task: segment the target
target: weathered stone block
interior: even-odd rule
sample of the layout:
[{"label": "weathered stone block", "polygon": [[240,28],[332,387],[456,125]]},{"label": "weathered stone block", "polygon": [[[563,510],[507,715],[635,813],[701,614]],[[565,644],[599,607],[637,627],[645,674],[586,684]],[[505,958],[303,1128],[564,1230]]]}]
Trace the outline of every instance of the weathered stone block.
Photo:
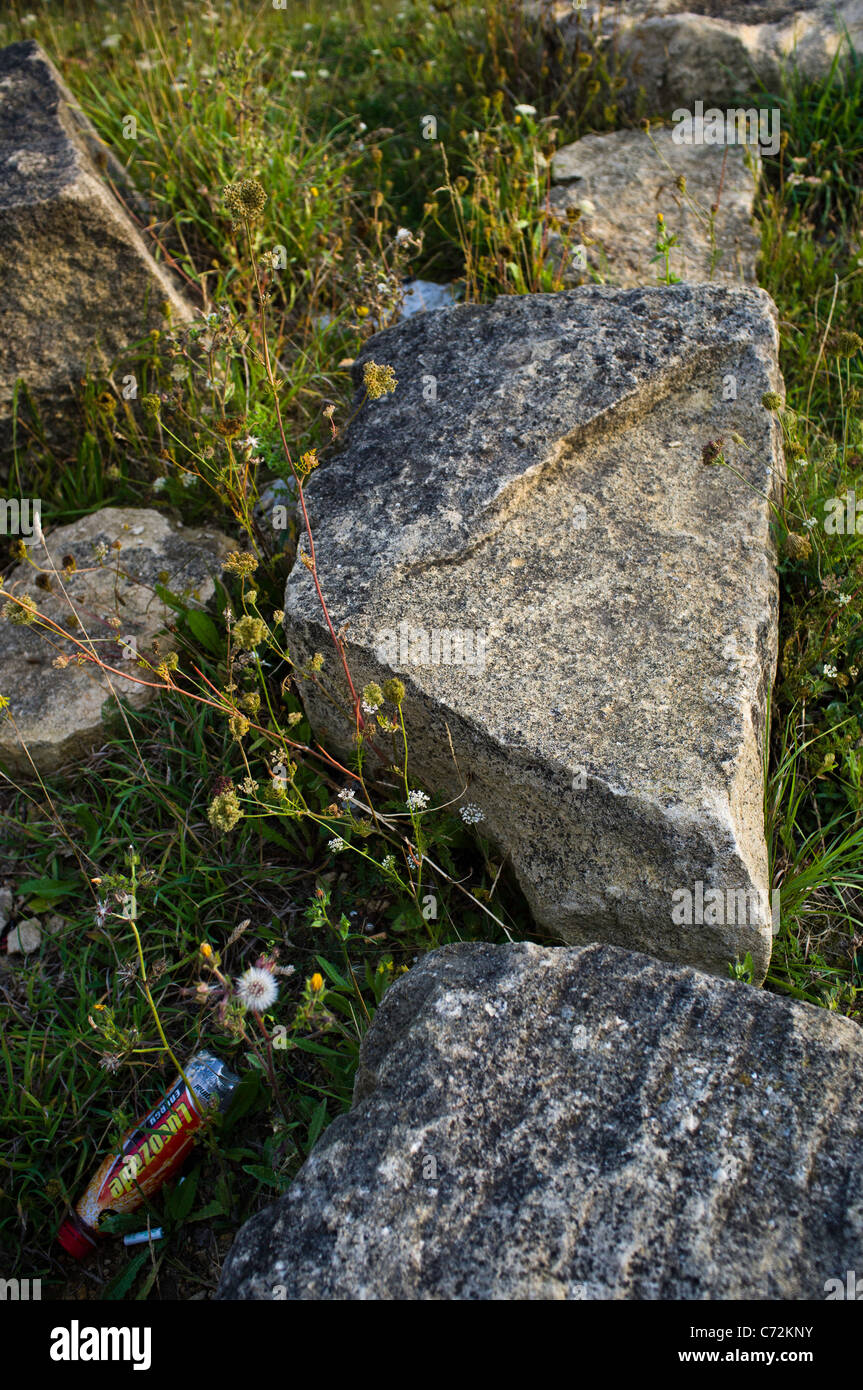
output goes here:
[{"label": "weathered stone block", "polygon": [[49,438],[74,442],[73,401],[88,363],[109,362],[155,328],[166,326],[165,312],[182,323],[192,312],[99,171],[97,160],[125,190],[126,177],[84,117],[53,65],[35,42],[25,40],[0,50],[0,243],[4,249],[0,266],[0,452],[7,452],[12,439],[13,399],[17,380],[25,381]]},{"label": "weathered stone block", "polygon": [[[158,665],[151,643],[158,637],[162,656],[175,645],[164,627],[172,614],[156,593],[157,583],[194,605],[206,603],[214,593],[213,578],[235,543],[218,531],[182,528],[154,510],[106,508],[47,534],[46,545],[30,540],[32,564],[21,563],[0,590],[0,606],[16,612],[10,596],[29,598],[56,629],[0,620],[0,693],[8,699],[14,722],[0,714],[0,763],[17,774],[32,775],[31,758],[41,773],[53,771],[96,747],[104,736],[102,708],[110,697],[141,709],[155,694],[145,682],[158,679],[136,662],[138,656]],[[95,655],[112,670],[104,674],[88,659],[76,665],[78,653]],[[55,664],[58,658],[72,660],[61,668]]]},{"label": "weathered stone block", "polygon": [[[593,287],[428,313],[373,337],[355,369],[359,383],[366,359],[392,364],[399,384],[394,395],[364,404],[340,455],[312,478],[307,494],[320,572],[358,687],[397,674],[404,680],[413,775],[447,797],[465,793],[485,814],[484,828],[508,854],[537,921],[572,943],[606,940],[725,974],[730,960],[751,951],[756,979],[766,972],[772,936],[762,812],[762,741],[768,688],[775,665],[777,586],[768,525],[782,470],[779,428],[760,398],[780,388],[773,303],[762,290],[682,286],[624,291]],[[338,689],[339,670],[308,570],[298,561],[287,583],[285,605],[288,648],[300,664],[318,650],[326,655],[325,677]],[[310,684],[299,686],[318,733],[349,749],[352,733]],[[704,462],[722,448],[729,467]]]},{"label": "weathered stone block", "polygon": [[820,1300],[863,1263],[863,1151],[859,1139],[859,1079],[863,1062],[863,1031],[848,1019],[608,946],[553,950],[526,944],[500,947],[464,944],[434,951],[389,990],[362,1047],[352,1111],[334,1120],[285,1196],[242,1227],[224,1265],[218,1296],[223,1299],[435,1299]]},{"label": "weathered stone block", "polygon": [[849,52],[847,37],[858,51],[863,40],[863,0],[705,0],[628,0],[624,6],[591,0],[577,6],[570,0],[528,0],[528,13],[546,22],[551,20],[567,42],[589,48],[597,42],[620,59],[626,83],[621,94],[627,104],[645,103],[649,115],[702,99],[705,103],[732,102],[763,87],[776,92],[785,73],[797,71],[813,81],[827,76],[835,57]]},{"label": "weathered stone block", "polygon": [[[558,150],[552,161],[552,176],[557,186],[550,194],[551,211],[563,221],[570,208],[581,214],[568,258],[570,277],[578,272],[580,258],[587,279],[588,267],[613,286],[655,285],[665,273],[664,259],[656,254],[657,214],[663,214],[666,236],[678,238],[669,255],[669,270],[680,281],[754,285],[761,238],[753,224],[753,206],[760,160],[756,149],[739,144],[701,144],[704,125],[693,122],[691,127],[637,129],[587,136]],[[681,136],[693,136],[687,144]]]}]

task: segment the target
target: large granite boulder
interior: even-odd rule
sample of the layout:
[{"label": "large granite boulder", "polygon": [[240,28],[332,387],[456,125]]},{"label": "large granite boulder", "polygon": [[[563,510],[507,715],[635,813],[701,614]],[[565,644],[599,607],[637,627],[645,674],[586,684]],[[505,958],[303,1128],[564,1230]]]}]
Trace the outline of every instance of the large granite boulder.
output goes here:
[{"label": "large granite boulder", "polygon": [[760,162],[757,146],[703,143],[704,121],[691,126],[639,128],[587,136],[558,150],[552,161],[551,211],[563,221],[573,209],[580,215],[568,259],[567,277],[599,274],[604,282],[616,286],[655,285],[666,273],[665,258],[657,253],[657,213],[664,217],[664,237],[677,239],[669,254],[669,271],[678,280],[755,285],[760,238],[752,219]]},{"label": "large granite boulder", "polygon": [[101,167],[128,198],[125,173],[94,132],[43,50],[30,40],[0,50],[0,297],[0,456],[8,450],[12,437],[13,399],[17,380],[23,379],[49,438],[74,442],[73,400],[87,366],[110,362],[156,327],[191,318],[191,310],[152,254],[152,250],[100,172]]},{"label": "large granite boulder", "polygon": [[[155,510],[106,508],[47,534],[43,545],[35,536],[30,539],[30,561],[17,566],[0,591],[0,693],[8,699],[13,720],[0,714],[0,765],[16,774],[32,775],[32,761],[42,774],[58,769],[91,750],[104,739],[103,708],[107,701],[123,700],[137,710],[154,697],[152,669],[175,645],[165,629],[173,614],[155,591],[161,585],[193,607],[205,604],[214,594],[214,579],[235,543],[217,530],[184,528]],[[13,621],[21,613],[12,598],[29,600],[54,626]],[[100,671],[89,657],[94,655],[111,670]]]},{"label": "large granite boulder", "polygon": [[625,82],[620,94],[628,107],[644,106],[649,114],[701,101],[736,101],[763,88],[775,93],[786,74],[797,71],[811,79],[826,77],[836,56],[849,53],[847,34],[858,51],[863,40],[863,0],[723,0],[628,0],[624,6],[591,0],[575,5],[572,0],[528,0],[527,10],[571,46],[589,50],[595,43],[612,53]]},{"label": "large granite boulder", "polygon": [[218,1296],[223,1299],[823,1299],[827,1281],[863,1267],[863,1146],[860,1142],[859,1080],[863,1063],[863,1030],[843,1017],[611,947],[568,949],[463,944],[435,951],[390,989],[363,1044],[352,1110],[332,1123],[284,1197],[242,1227],[224,1266]]},{"label": "large granite boulder", "polygon": [[[782,468],[779,429],[761,394],[781,389],[773,304],[762,290],[680,286],[624,291],[593,287],[427,313],[371,338],[355,369],[360,384],[368,360],[394,366],[397,391],[361,407],[343,452],[312,477],[308,499],[319,570],[358,687],[397,674],[405,683],[412,775],[448,798],[463,792],[485,815],[483,829],[508,853],[536,920],[574,945],[603,939],[727,975],[729,961],[751,952],[755,980],[763,979],[772,945],[762,807],[762,744],[767,692],[775,665],[777,589],[768,523]],[[288,650],[300,667],[317,651],[326,658],[322,679],[338,690],[341,676],[309,572],[298,559],[285,591]],[[318,735],[349,751],[354,725],[337,717],[315,682],[298,683]]]},{"label": "large granite boulder", "polygon": [[810,79],[826,77],[837,54],[849,54],[846,34],[858,52],[863,40],[863,0],[627,0],[626,5],[610,4],[605,0],[527,0],[527,10],[573,47],[603,46],[620,65],[625,82],[621,95],[631,107],[642,103],[650,114],[700,100],[708,104],[736,100],[763,87],[775,93],[785,74],[796,70]]}]

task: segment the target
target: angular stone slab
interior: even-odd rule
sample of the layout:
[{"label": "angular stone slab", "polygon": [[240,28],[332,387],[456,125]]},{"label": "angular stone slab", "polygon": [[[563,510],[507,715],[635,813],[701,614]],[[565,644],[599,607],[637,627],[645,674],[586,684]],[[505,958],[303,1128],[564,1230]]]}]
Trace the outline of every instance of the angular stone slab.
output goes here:
[{"label": "angular stone slab", "polygon": [[[753,223],[753,206],[760,161],[757,151],[739,144],[703,144],[704,122],[691,124],[692,143],[682,143],[684,128],[652,127],[649,132],[640,128],[587,136],[558,150],[552,161],[552,177],[558,185],[550,194],[551,209],[562,220],[570,207],[581,213],[569,258],[569,278],[579,273],[575,250],[581,240],[583,273],[573,283],[585,278],[588,267],[613,286],[656,285],[665,263],[655,259],[656,216],[662,212],[668,234],[676,235],[678,243],[670,252],[670,271],[681,281],[756,285],[756,264],[761,239]],[[677,179],[685,180],[684,192],[677,187]]]},{"label": "angular stone slab", "polygon": [[[404,680],[413,775],[448,798],[462,792],[486,814],[482,828],[507,851],[537,921],[572,944],[603,939],[726,974],[730,960],[751,951],[757,979],[766,971],[771,941],[762,814],[761,744],[767,689],[775,665],[777,588],[767,524],[781,469],[780,432],[760,397],[781,387],[773,303],[761,290],[679,286],[622,292],[595,286],[428,313],[373,337],[355,369],[359,381],[368,358],[395,367],[396,394],[363,405],[342,454],[315,474],[307,492],[319,567],[337,628],[346,623],[347,652],[357,686],[397,674]],[[298,560],[285,589],[288,650],[300,665],[317,650],[326,656],[324,675],[338,689],[339,671],[308,571]],[[319,734],[348,749],[352,735],[311,683],[299,681],[300,691]],[[736,471],[703,463],[703,449],[721,436]],[[696,904],[710,891],[711,909],[702,913]]]},{"label": "angular stone slab", "polygon": [[363,1044],[351,1112],[334,1120],[284,1197],[242,1226],[224,1265],[218,1295],[220,1299],[677,1300],[730,1299],[822,1300],[828,1283],[863,1265],[863,1148],[859,1140],[859,1079],[863,1062],[863,1031],[848,1019],[610,946],[572,949],[464,944],[435,950],[390,989]]},{"label": "angular stone slab", "polygon": [[16,380],[22,377],[34,399],[48,436],[60,440],[72,434],[74,393],[89,362],[110,361],[154,328],[165,327],[165,305],[176,322],[191,318],[191,310],[154,257],[149,246],[100,173],[96,161],[128,195],[126,176],[81,112],[50,60],[34,41],[11,44],[0,52],[0,243],[4,249],[0,271],[0,450],[8,450],[12,436],[12,403]]},{"label": "angular stone slab", "polygon": [[[63,637],[51,633],[52,647],[36,624],[27,626],[0,619],[0,693],[7,697],[19,733],[40,773],[51,772],[90,751],[104,739],[102,707],[112,695],[139,710],[152,698],[155,691],[137,682],[155,679],[133,659],[135,653],[158,665],[150,645],[157,636],[162,657],[176,645],[163,631],[172,614],[155,593],[155,584],[162,584],[194,606],[206,603],[216,590],[211,576],[219,572],[224,558],[237,545],[217,530],[184,529],[154,510],[107,508],[46,534],[47,547],[30,541],[31,560],[50,579],[50,592],[36,585],[37,569],[24,562],[15,569],[0,592],[0,609],[14,596],[32,598],[41,612],[83,643],[89,639],[96,653],[113,671],[102,675],[92,664],[55,667],[57,656],[75,656],[79,649]],[[0,716],[0,764],[15,774],[32,775],[32,767],[10,719]],[[63,572],[66,559],[73,558],[77,567],[67,578]]]},{"label": "angular stone slab", "polygon": [[552,21],[567,43],[589,48],[594,41],[617,53],[626,82],[621,94],[627,104],[645,101],[649,115],[701,100],[708,104],[735,100],[757,91],[762,82],[769,92],[778,90],[784,73],[796,70],[813,81],[827,76],[837,53],[847,55],[846,30],[858,52],[863,41],[863,0],[736,0],[628,0],[624,6],[588,0],[577,8],[568,0],[529,0],[527,11],[545,22]]}]

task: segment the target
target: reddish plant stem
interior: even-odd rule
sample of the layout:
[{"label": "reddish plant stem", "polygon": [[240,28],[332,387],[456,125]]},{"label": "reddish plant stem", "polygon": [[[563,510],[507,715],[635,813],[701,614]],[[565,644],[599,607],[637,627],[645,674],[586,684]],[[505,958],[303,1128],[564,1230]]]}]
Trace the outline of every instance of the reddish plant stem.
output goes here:
[{"label": "reddish plant stem", "polygon": [[358,736],[365,726],[360,699],[354,686],[342,643],[336,634],[322,590],[318,575],[314,542],[305,501],[303,483],[293,461],[286,437],[275,378],[273,372],[266,329],[265,304],[257,265],[254,258],[250,226],[246,220],[246,231],[250,258],[255,277],[259,304],[260,328],[266,372],[273,394],[278,427],[285,455],[297,484],[298,494],[310,550],[310,563],[307,567],[311,574],[330,635],[341,659],[345,675],[354,705],[356,731]]}]

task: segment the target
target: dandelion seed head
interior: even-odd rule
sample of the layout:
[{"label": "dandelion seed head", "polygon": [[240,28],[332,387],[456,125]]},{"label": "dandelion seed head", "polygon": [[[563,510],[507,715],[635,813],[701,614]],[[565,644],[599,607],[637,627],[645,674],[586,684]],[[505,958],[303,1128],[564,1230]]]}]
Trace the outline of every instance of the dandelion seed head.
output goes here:
[{"label": "dandelion seed head", "polygon": [[236,981],[236,992],[238,1001],[247,1010],[254,1013],[263,1013],[274,1004],[278,996],[278,983],[270,970],[260,967],[251,967]]}]

